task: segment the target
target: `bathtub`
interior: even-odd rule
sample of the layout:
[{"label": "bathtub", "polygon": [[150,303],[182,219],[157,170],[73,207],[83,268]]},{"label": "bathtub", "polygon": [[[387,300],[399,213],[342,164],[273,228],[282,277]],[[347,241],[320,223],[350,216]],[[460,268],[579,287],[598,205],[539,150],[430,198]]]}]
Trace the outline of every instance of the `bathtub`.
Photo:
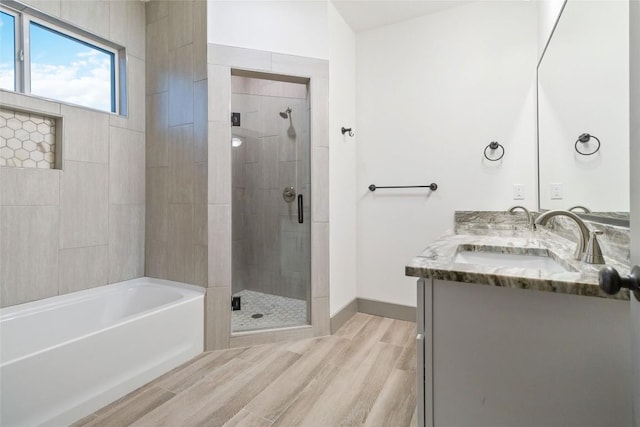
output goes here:
[{"label": "bathtub", "polygon": [[167,281],[148,278],[140,278],[106,286],[0,309],[0,425],[4,427],[41,425],[60,426],[70,424],[128,393],[195,356],[203,351],[204,290],[198,287]]}]

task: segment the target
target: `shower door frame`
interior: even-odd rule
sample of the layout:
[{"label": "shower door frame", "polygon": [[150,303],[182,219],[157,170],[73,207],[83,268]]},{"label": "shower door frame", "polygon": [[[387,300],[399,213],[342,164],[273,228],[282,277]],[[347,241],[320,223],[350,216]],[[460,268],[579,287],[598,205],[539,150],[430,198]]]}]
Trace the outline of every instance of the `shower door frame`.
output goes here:
[{"label": "shower door frame", "polygon": [[[329,135],[328,131],[329,67],[328,61],[319,59],[208,43],[207,49],[208,65],[208,236],[208,283],[205,305],[205,349],[209,350],[326,335],[330,335],[329,300]],[[231,172],[231,74],[263,78],[267,75],[274,80],[301,82],[301,78],[309,82],[311,165],[311,250],[310,325],[245,332],[232,332],[231,323],[232,265]]]},{"label": "shower door frame", "polygon": [[[246,212],[247,206],[240,207],[232,196],[232,223],[244,213],[246,222],[242,228],[251,228],[250,222],[257,226],[256,222],[283,238],[282,220],[286,222],[286,234],[296,233],[297,240],[295,244],[298,250],[302,232],[304,249],[289,253],[281,244],[263,246],[257,243],[266,238],[273,243],[272,237],[244,236],[253,241],[255,258],[241,263],[241,268],[235,259],[232,275],[232,296],[244,289],[255,292],[296,300],[304,299],[304,305],[295,306],[304,309],[304,319],[288,320],[288,324],[276,324],[265,317],[252,327],[235,325],[237,312],[232,313],[232,336],[237,333],[311,325],[311,270],[310,265],[311,229],[310,212],[311,192],[310,92],[309,78],[275,76],[251,71],[232,69],[231,114],[247,115],[240,126],[232,124],[231,137],[244,136],[243,131],[257,134],[255,141],[247,140],[245,144],[257,144],[262,147],[261,136],[273,139],[276,131],[279,138],[286,137],[289,144],[293,143],[296,147],[290,152],[282,152],[282,141],[269,145],[275,154],[278,167],[275,174],[264,173],[253,183],[248,175],[242,187],[262,193],[270,192],[270,201],[277,200],[277,206],[264,199],[252,208],[258,212]],[[234,91],[233,77],[241,79],[251,87],[253,82],[260,86],[265,83],[292,85],[288,88],[304,88],[304,92],[277,93],[257,87],[251,89],[239,87]],[[278,123],[284,119],[287,127],[273,127],[259,119],[247,128],[248,112],[257,110],[262,111],[257,117],[271,117],[271,122]],[[236,249],[252,243],[237,241],[239,228],[235,223],[232,228],[232,253],[237,254]],[[246,283],[241,279],[252,261],[259,281],[245,277]],[[236,160],[232,153],[232,193],[237,192]],[[254,99],[257,104],[246,110],[247,105],[233,97],[237,95]],[[294,189],[294,198],[285,201],[281,192],[287,185]],[[296,203],[296,195],[304,198],[302,222],[300,225],[299,198]],[[277,254],[280,261],[277,266],[265,260]],[[245,303],[243,296],[242,309],[244,313],[251,304],[251,298]],[[269,161],[256,153],[252,162]],[[267,327],[258,325],[267,320],[271,325]],[[291,257],[304,256],[293,263]],[[270,313],[277,316],[277,307]],[[231,148],[233,153],[243,148]],[[304,296],[300,293],[302,289],[299,285],[304,286]],[[277,102],[277,107],[266,99]],[[269,282],[262,287],[262,280]],[[289,261],[283,266],[283,258]],[[293,271],[296,277],[295,284],[292,275]],[[268,217],[273,222],[264,222]],[[288,134],[292,129],[294,137]],[[277,280],[271,280],[274,273]],[[289,278],[288,285],[282,285]],[[285,205],[287,214],[282,211]],[[281,182],[284,176],[289,178]]]}]

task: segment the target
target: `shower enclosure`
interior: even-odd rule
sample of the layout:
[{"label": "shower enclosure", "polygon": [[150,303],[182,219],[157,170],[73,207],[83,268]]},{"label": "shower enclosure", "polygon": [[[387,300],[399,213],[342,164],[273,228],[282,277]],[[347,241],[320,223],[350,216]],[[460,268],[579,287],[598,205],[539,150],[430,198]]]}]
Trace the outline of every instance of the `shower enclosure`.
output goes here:
[{"label": "shower enclosure", "polygon": [[232,146],[232,331],[236,332],[306,325],[310,324],[311,242],[310,199],[310,109],[308,84],[301,82],[289,82],[235,75],[231,76]]}]

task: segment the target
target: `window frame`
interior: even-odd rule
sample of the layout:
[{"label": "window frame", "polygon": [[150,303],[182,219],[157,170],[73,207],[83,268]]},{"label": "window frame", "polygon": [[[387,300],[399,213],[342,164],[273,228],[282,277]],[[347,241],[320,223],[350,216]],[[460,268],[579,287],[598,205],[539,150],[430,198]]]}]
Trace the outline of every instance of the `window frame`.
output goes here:
[{"label": "window frame", "polygon": [[[36,10],[17,2],[9,0],[2,0],[0,4],[0,10],[14,17],[15,50],[14,55],[14,92],[62,103],[68,104],[103,112],[121,115],[126,115],[126,89],[125,85],[126,79],[126,56],[124,47],[119,46],[107,40],[54,18],[48,16]],[[111,110],[104,110],[84,105],[77,104],[58,99],[48,98],[44,96],[31,93],[31,54],[30,31],[31,22],[43,28],[86,45],[91,48],[113,55],[113,61],[111,65],[111,91],[110,95],[111,105]]]},{"label": "window frame", "polygon": [[21,17],[20,13],[8,8],[0,6],[0,11],[9,15],[13,17],[14,21],[14,91],[20,91],[21,87],[21,81],[20,76],[22,73],[22,68],[23,64],[17,59],[20,53],[21,27],[20,21]]}]

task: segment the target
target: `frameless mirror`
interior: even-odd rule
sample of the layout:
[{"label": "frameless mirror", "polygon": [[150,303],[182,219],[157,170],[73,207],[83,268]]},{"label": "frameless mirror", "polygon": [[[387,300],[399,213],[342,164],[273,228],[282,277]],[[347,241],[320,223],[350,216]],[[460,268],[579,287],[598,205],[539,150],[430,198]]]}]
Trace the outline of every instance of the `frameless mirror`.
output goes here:
[{"label": "frameless mirror", "polygon": [[538,139],[539,161],[539,209],[568,209],[577,205],[586,207],[596,215],[628,219],[629,201],[629,1],[591,1],[567,0],[548,45],[538,65]]}]

